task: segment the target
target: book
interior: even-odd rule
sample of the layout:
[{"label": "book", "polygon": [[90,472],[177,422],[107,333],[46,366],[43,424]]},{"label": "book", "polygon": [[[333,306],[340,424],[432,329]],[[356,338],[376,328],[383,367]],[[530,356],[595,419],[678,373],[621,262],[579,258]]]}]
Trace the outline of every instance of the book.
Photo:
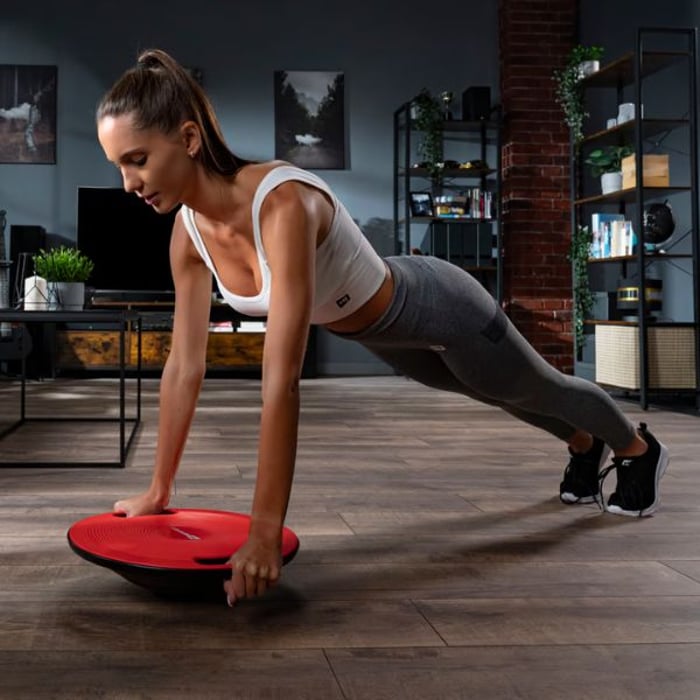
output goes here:
[{"label": "book", "polygon": [[592,240],[590,254],[590,258],[603,258],[612,257],[620,253],[613,252],[613,237],[612,222],[624,222],[625,218],[623,214],[614,214],[599,212],[591,213],[591,230]]}]

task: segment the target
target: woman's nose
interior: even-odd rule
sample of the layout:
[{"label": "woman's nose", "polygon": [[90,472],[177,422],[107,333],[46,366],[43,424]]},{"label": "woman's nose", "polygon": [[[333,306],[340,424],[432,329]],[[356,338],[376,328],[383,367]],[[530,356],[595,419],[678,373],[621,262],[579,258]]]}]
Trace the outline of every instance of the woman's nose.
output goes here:
[{"label": "woman's nose", "polygon": [[132,173],[123,168],[122,173],[123,187],[126,192],[136,192],[140,190],[142,184],[139,178]]}]

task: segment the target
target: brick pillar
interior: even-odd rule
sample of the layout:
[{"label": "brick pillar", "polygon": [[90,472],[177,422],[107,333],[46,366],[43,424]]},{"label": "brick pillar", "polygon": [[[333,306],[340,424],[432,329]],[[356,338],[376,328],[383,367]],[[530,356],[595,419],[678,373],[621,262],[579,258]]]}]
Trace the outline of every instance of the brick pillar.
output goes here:
[{"label": "brick pillar", "polygon": [[520,331],[549,362],[563,371],[572,372],[573,363],[571,264],[567,258],[570,242],[570,200],[569,133],[554,95],[553,70],[562,66],[576,41],[577,27],[577,0],[499,0],[499,13],[501,97],[504,120],[504,131],[502,157],[503,199],[504,301],[507,312]]}]

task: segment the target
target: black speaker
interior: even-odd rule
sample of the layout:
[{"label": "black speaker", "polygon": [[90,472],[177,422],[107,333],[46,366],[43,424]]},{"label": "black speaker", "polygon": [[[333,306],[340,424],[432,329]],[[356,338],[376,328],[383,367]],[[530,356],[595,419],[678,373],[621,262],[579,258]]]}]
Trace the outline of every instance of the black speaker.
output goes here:
[{"label": "black speaker", "polygon": [[[32,275],[34,271],[33,263],[31,256],[47,246],[47,238],[45,229],[41,226],[35,225],[12,225],[10,229],[10,258],[12,262],[10,281],[11,286],[10,291],[14,304],[19,302],[23,294],[23,280],[17,280],[21,253],[29,253],[24,273],[25,277]],[[19,290],[19,298],[18,298],[15,290]]]},{"label": "black speaker", "polygon": [[469,121],[488,120],[491,112],[491,92],[490,87],[486,86],[468,87],[462,94],[462,120]]}]

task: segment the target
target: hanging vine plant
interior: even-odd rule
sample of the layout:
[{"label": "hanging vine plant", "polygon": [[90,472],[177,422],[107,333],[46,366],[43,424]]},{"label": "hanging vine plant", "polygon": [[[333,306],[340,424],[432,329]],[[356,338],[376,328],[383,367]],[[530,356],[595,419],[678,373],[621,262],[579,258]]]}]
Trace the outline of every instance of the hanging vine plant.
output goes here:
[{"label": "hanging vine plant", "polygon": [[574,144],[578,145],[583,138],[583,125],[585,118],[589,116],[585,109],[584,94],[581,84],[582,74],[581,64],[590,61],[599,61],[603,54],[604,50],[601,46],[588,46],[578,45],[572,49],[564,67],[553,72],[553,78],[556,82],[555,95],[556,102],[560,105],[564,113],[564,120],[571,131]]},{"label": "hanging vine plant", "polygon": [[572,264],[574,307],[573,314],[575,345],[577,352],[583,349],[586,343],[585,322],[589,315],[593,306],[594,300],[589,284],[588,271],[588,261],[592,239],[592,235],[588,226],[578,225],[572,236],[569,258]]},{"label": "hanging vine plant", "polygon": [[427,170],[434,184],[439,184],[442,178],[443,158],[443,114],[440,101],[424,87],[412,101],[416,108],[415,112],[414,123],[415,128],[422,132],[418,147],[418,154]]}]

